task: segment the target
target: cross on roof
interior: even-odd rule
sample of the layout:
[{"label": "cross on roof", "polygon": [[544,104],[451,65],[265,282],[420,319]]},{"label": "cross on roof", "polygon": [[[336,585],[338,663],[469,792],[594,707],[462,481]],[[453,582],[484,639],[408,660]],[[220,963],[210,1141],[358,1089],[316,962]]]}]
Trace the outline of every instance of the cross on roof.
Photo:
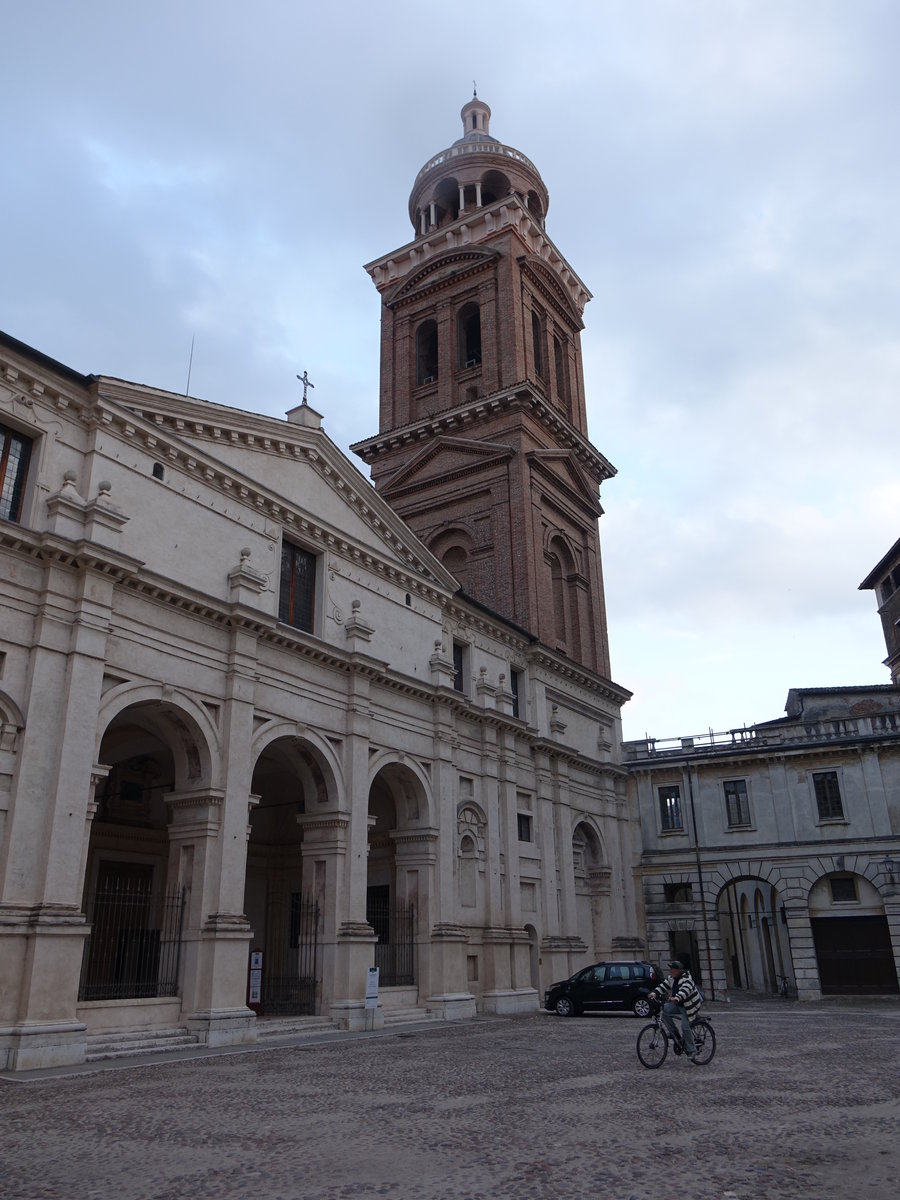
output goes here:
[{"label": "cross on roof", "polygon": [[303,375],[296,375],[297,379],[303,384],[303,398],[302,402],[305,406],[307,403],[307,388],[314,388],[315,385],[308,379],[308,375],[306,370],[304,370]]}]

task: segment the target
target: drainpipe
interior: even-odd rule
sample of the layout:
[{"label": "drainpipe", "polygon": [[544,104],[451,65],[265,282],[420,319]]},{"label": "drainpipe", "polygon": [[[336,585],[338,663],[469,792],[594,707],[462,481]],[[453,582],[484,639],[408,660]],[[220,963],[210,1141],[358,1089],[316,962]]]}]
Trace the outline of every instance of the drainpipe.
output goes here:
[{"label": "drainpipe", "polygon": [[715,988],[713,975],[707,910],[697,827],[691,769],[689,762],[685,760],[685,767],[687,776],[696,863],[700,893],[702,919],[706,944],[710,999],[715,1002]]}]

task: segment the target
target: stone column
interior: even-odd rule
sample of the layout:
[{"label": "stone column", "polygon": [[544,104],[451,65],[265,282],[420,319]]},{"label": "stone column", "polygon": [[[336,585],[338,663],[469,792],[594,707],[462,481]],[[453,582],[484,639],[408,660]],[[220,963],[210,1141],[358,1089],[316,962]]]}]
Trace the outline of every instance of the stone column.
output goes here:
[{"label": "stone column", "polygon": [[[347,1015],[347,999],[345,991],[338,991],[339,983],[340,936],[342,929],[340,891],[346,870],[346,860],[349,850],[350,812],[325,814],[303,813],[296,818],[304,833],[301,848],[304,888],[311,891],[319,907],[319,931],[321,939],[321,991],[319,1012],[330,1014],[340,1020]],[[371,955],[372,930],[366,925],[363,935],[365,954]],[[366,967],[371,964],[367,961],[361,970],[364,977]],[[334,1012],[338,995],[342,998]]]},{"label": "stone column", "polygon": [[439,837],[437,828],[394,830],[390,835],[394,845],[394,853],[397,902],[414,905],[414,933],[415,979],[421,995],[431,995],[434,991],[431,979],[430,934],[431,929],[435,870]]},{"label": "stone column", "polygon": [[[246,989],[246,952],[249,939],[249,924],[241,913],[222,913],[218,905],[222,867],[222,837],[224,790],[208,788],[171,794],[167,798],[170,810],[167,892],[173,888],[184,889],[181,984],[182,1010],[187,1027],[200,1034],[210,1046],[255,1040],[255,1016],[244,1004]],[[226,953],[234,945],[237,953]],[[246,850],[246,833],[241,839]]]},{"label": "stone column", "polygon": [[[344,1029],[359,1030],[366,1028],[365,989],[368,968],[374,965],[375,932],[366,920],[368,835],[370,703],[368,678],[364,671],[352,671],[348,677],[347,714],[348,736],[344,744],[346,793],[343,799],[342,815],[346,817],[346,853],[334,856],[335,867],[340,870],[340,883],[335,899],[335,919],[337,923],[334,947],[334,963],[331,974],[333,992],[329,1011],[333,1019]],[[358,629],[350,639],[352,653],[357,654],[360,634]],[[380,1007],[375,1014],[375,1028],[384,1021]]]}]

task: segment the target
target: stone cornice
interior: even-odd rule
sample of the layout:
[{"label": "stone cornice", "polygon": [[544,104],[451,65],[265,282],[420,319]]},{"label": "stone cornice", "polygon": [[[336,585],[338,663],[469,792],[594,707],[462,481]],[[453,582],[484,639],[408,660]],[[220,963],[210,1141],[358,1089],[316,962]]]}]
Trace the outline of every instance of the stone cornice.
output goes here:
[{"label": "stone cornice", "polygon": [[468,433],[474,426],[507,410],[525,410],[550,431],[556,445],[569,450],[590,474],[602,480],[612,478],[617,471],[608,460],[528,383],[522,382],[500,392],[442,412],[414,423],[386,431],[353,444],[350,449],[368,463],[385,453],[410,447],[416,443],[448,434]]},{"label": "stone cornice", "polygon": [[510,195],[485,207],[467,211],[454,222],[412,241],[364,266],[380,292],[433,258],[459,247],[482,246],[488,237],[504,230],[514,231],[528,253],[537,256],[553,272],[570,298],[574,310],[580,315],[592,295],[518,196]]},{"label": "stone cornice", "polygon": [[541,666],[556,675],[564,678],[589,691],[600,695],[618,706],[630,700],[633,693],[609,680],[586,670],[568,659],[554,654],[547,648],[536,643],[531,649],[530,657]]},{"label": "stone cornice", "polygon": [[398,288],[384,300],[385,306],[395,310],[441,290],[451,277],[443,273],[443,269],[455,263],[460,263],[451,276],[454,287],[461,282],[493,268],[500,259],[499,251],[467,246],[438,254],[412,274],[402,280]]}]

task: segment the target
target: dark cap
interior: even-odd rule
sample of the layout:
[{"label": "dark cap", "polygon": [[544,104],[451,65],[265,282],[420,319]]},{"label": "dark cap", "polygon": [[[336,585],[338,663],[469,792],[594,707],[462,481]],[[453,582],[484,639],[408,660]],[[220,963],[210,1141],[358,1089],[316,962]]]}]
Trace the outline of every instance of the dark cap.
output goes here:
[{"label": "dark cap", "polygon": [[686,969],[685,964],[680,960],[673,960],[668,964],[670,968],[674,968],[684,970]]}]

